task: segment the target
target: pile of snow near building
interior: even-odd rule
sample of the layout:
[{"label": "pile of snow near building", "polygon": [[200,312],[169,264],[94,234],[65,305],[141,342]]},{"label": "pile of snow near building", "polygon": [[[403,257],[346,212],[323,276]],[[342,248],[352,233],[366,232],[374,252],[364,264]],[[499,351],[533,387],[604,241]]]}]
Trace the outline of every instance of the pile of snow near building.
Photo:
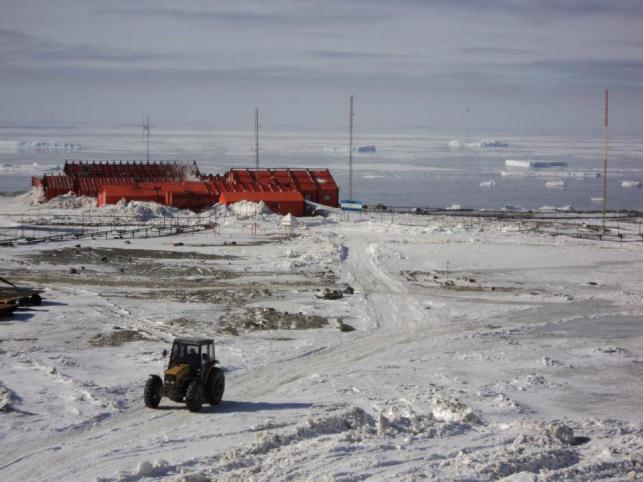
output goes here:
[{"label": "pile of snow near building", "polygon": [[204,210],[218,202],[228,204],[240,201],[264,202],[272,211],[281,214],[305,215],[305,200],[333,207],[338,205],[338,187],[328,169],[281,168],[277,169],[232,169],[223,175],[202,174],[195,163],[183,164],[172,162],[96,162],[66,161],[62,174],[32,178],[32,184],[42,190],[45,201],[71,192],[78,196],[96,197],[98,206],[117,203],[121,200],[154,202],[183,209]]}]

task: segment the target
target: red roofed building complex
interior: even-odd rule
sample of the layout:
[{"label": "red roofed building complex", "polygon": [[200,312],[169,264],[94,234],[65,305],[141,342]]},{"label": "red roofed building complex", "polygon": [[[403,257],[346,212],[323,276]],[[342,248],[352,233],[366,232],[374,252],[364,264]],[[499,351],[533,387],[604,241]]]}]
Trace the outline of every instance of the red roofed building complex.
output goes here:
[{"label": "red roofed building complex", "polygon": [[228,204],[244,200],[257,202],[262,201],[274,212],[302,216],[305,211],[305,200],[333,207],[338,207],[339,189],[328,169],[281,168],[275,169],[232,169],[223,175],[205,175],[200,173],[196,164],[183,164],[168,162],[113,162],[105,161],[95,162],[67,161],[62,175],[47,175],[41,178],[33,178],[32,184],[42,188],[46,200],[71,192],[77,195],[97,197],[97,206],[116,203],[122,199],[126,201],[151,201],[183,209],[204,210],[218,202]]}]

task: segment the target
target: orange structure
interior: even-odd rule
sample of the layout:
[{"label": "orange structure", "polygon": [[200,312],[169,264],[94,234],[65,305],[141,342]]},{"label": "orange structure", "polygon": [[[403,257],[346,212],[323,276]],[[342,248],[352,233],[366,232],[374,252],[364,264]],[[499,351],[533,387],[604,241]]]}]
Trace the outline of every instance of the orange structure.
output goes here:
[{"label": "orange structure", "polygon": [[135,186],[129,185],[108,185],[103,187],[103,188],[97,197],[97,206],[101,207],[110,204],[116,204],[122,199],[127,202],[134,201],[140,201],[155,202],[164,204],[165,199],[165,195],[151,189],[141,189]]},{"label": "orange structure", "polygon": [[304,214],[306,200],[334,207],[338,207],[339,189],[328,169],[281,168],[277,169],[232,169],[223,175],[205,175],[200,173],[196,164],[179,164],[171,162],[89,162],[67,161],[62,175],[33,178],[32,184],[42,188],[47,199],[70,192],[80,195],[97,197],[97,206],[113,204],[122,199],[126,201],[150,201],[185,209],[200,210],[208,208],[218,201],[228,204],[242,200],[263,202],[276,212],[300,216]]},{"label": "orange structure", "polygon": [[329,171],[325,169],[300,169],[281,168],[277,169],[231,169],[224,177],[231,184],[244,187],[246,191],[296,191],[301,192],[305,200],[319,203],[334,207],[338,207],[338,187]]},{"label": "orange structure", "polygon": [[189,176],[198,177],[199,171],[195,161],[191,164],[184,164],[173,162],[163,162],[111,161],[88,162],[78,161],[66,161],[63,171],[66,175],[81,178],[131,177],[139,180],[143,180],[152,178],[183,179]]},{"label": "orange structure", "polygon": [[262,192],[256,191],[254,192],[225,192],[220,195],[219,202],[226,205],[242,201],[263,202],[272,211],[282,215],[291,214],[294,216],[304,216],[305,203],[304,198],[301,193],[296,191],[276,192],[270,192],[266,191]]}]

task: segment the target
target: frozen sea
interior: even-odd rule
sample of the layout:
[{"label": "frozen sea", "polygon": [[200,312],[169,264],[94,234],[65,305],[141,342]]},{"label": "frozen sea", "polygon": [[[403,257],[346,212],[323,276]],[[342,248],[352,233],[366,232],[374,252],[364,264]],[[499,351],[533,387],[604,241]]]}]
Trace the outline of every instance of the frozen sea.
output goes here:
[{"label": "frozen sea", "polygon": [[[518,209],[537,209],[544,206],[569,206],[579,210],[598,210],[602,204],[595,199],[602,195],[603,148],[601,136],[476,136],[438,135],[416,131],[404,134],[357,134],[355,145],[376,145],[376,153],[358,153],[354,154],[353,197],[371,205],[381,203],[390,206],[445,208],[455,204],[467,208],[500,209],[508,205]],[[146,157],[142,129],[133,126],[118,128],[0,128],[0,193],[21,192],[29,189],[31,177],[62,168],[66,159],[91,160],[140,160]],[[206,129],[156,129],[152,130],[151,159],[158,160],[196,161],[203,173],[222,173],[231,167],[252,167],[254,163],[254,135],[252,131],[226,131]],[[330,169],[340,186],[340,198],[348,198],[347,136],[343,133],[285,132],[264,131],[261,140],[261,165],[267,167],[318,167]],[[621,186],[624,181],[643,181],[643,142],[639,137],[613,137],[609,141],[608,209],[643,209],[643,188]],[[505,167],[505,159],[560,161],[567,162],[567,168],[543,171],[511,169]],[[479,141],[500,140],[505,147],[486,146]]]}]

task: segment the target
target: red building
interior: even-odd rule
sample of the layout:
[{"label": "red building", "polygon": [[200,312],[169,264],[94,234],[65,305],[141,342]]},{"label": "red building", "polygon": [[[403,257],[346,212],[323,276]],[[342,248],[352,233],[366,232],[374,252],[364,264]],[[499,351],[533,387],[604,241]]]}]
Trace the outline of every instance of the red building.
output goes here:
[{"label": "red building", "polygon": [[304,214],[306,200],[334,207],[338,207],[339,189],[328,169],[281,168],[277,169],[232,169],[223,175],[205,175],[200,173],[196,164],[125,162],[89,162],[67,161],[62,175],[33,178],[32,185],[42,187],[46,200],[70,192],[80,195],[97,197],[97,205],[114,204],[122,199],[126,201],[149,201],[185,209],[200,210],[208,208],[218,201],[227,204],[243,200],[252,201],[262,201],[275,212],[300,216]]}]

